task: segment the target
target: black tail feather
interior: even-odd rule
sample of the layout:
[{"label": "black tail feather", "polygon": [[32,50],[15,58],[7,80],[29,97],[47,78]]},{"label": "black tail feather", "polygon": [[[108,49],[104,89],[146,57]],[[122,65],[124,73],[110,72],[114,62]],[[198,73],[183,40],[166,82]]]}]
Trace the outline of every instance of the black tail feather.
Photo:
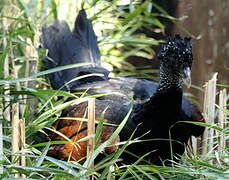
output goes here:
[{"label": "black tail feather", "polygon": [[81,10],[78,15],[76,19],[75,24],[74,31],[73,31],[76,38],[80,40],[80,44],[82,47],[81,51],[79,51],[79,59],[83,61],[81,62],[88,62],[95,63],[93,64],[99,66],[101,65],[100,60],[100,54],[99,49],[97,43],[97,38],[95,34],[91,23],[87,18],[86,12],[83,10]]},{"label": "black tail feather", "polygon": [[48,58],[44,58],[43,60],[45,68],[48,69],[56,67],[61,66],[79,63],[93,63],[86,67],[82,67],[74,68],[49,74],[49,79],[53,88],[55,89],[59,89],[62,87],[63,90],[71,90],[82,83],[82,81],[75,81],[71,83],[66,86],[64,84],[77,77],[80,75],[80,72],[84,72],[84,74],[99,73],[103,74],[105,77],[98,78],[102,80],[106,79],[109,73],[108,71],[100,67],[100,54],[99,49],[97,43],[97,38],[94,32],[91,22],[87,18],[85,11],[81,10],[78,15],[75,22],[75,27],[72,33],[69,28],[66,22],[62,21],[56,21],[51,25],[42,27],[42,34],[41,38],[42,48],[48,49]]}]

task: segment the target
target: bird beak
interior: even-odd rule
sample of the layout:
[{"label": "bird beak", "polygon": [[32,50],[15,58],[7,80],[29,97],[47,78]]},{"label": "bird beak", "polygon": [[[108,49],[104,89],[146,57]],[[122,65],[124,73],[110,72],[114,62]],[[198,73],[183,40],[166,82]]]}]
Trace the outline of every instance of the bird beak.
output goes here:
[{"label": "bird beak", "polygon": [[191,71],[189,67],[186,67],[184,70],[184,75],[183,80],[185,85],[189,88],[190,88],[191,84]]}]

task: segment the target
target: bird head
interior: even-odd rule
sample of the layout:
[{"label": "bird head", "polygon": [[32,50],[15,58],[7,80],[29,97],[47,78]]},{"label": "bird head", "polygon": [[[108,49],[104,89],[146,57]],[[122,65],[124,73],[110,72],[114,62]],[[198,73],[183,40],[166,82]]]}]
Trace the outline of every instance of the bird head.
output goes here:
[{"label": "bird head", "polygon": [[168,42],[164,44],[158,55],[158,59],[160,60],[161,67],[161,71],[167,75],[183,81],[189,88],[191,84],[191,67],[193,59],[192,50],[192,45],[191,38],[187,38],[187,37],[183,38],[179,36],[181,35],[177,35],[173,38],[168,38]]}]

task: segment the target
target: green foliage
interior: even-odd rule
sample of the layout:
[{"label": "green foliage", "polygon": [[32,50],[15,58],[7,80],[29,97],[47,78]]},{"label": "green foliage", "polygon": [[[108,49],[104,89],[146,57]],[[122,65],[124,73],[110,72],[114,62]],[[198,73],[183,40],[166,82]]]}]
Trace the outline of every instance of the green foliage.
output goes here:
[{"label": "green foliage", "polygon": [[[124,61],[127,57],[134,56],[144,57],[150,59],[155,55],[152,45],[158,45],[161,41],[150,38],[140,32],[143,28],[158,32],[163,32],[165,27],[158,19],[159,15],[165,17],[176,23],[176,19],[170,16],[162,9],[156,5],[153,1],[147,0],[142,3],[138,0],[133,1],[113,0],[115,1],[97,0],[67,1],[57,0],[24,0],[8,1],[4,0],[0,2],[0,35],[1,39],[0,48],[0,119],[3,120],[4,132],[4,160],[0,162],[4,167],[4,173],[0,175],[1,178],[13,178],[14,174],[19,173],[24,174],[29,179],[84,179],[92,175],[98,179],[112,179],[115,177],[121,179],[229,179],[228,164],[228,147],[222,152],[217,151],[214,155],[203,157],[196,155],[190,157],[186,155],[182,158],[182,162],[171,167],[156,166],[148,163],[144,160],[144,156],[139,158],[137,162],[131,165],[121,165],[118,163],[120,156],[128,145],[140,140],[131,138],[128,142],[122,142],[118,151],[110,155],[108,155],[94,166],[94,168],[89,168],[92,162],[104,149],[108,145],[115,139],[128,119],[128,115],[117,128],[113,135],[103,144],[99,145],[101,130],[104,124],[102,115],[97,127],[96,134],[96,148],[90,159],[89,159],[82,165],[76,162],[67,162],[55,159],[47,156],[48,149],[50,145],[59,143],[63,144],[70,143],[76,143],[65,137],[65,141],[39,142],[38,138],[42,139],[46,129],[54,131],[50,127],[53,122],[58,119],[62,110],[71,105],[77,104],[86,101],[92,97],[84,97],[84,93],[80,94],[75,94],[61,91],[51,90],[45,81],[43,76],[50,73],[79,66],[75,65],[60,67],[32,74],[27,73],[31,63],[35,62],[41,67],[41,58],[45,56],[46,52],[38,49],[38,42],[39,31],[42,25],[52,22],[55,19],[66,19],[73,26],[75,17],[78,12],[83,6],[92,22],[98,38],[102,59],[106,66],[125,69],[120,71],[119,75],[126,76],[136,76],[151,79],[155,79],[146,74],[152,74],[158,72],[152,69],[142,70],[136,70],[131,65]],[[24,107],[20,113],[20,119],[25,120],[26,126],[26,143],[24,156],[26,157],[26,167],[15,165],[15,162],[11,162],[11,123],[6,120],[5,108],[17,102]],[[224,129],[214,126],[200,123],[200,125],[215,129],[226,136],[228,133],[228,129]],[[38,52],[38,56],[28,56],[26,52],[28,47]],[[4,74],[6,62],[9,66],[10,75]],[[161,13],[149,13],[153,5]],[[31,99],[36,102],[36,109],[31,110]],[[64,102],[68,97],[75,97],[73,101]],[[14,73],[15,69],[18,69],[18,78]],[[31,82],[36,82],[36,86],[29,86]],[[93,97],[103,96],[106,94],[102,94]],[[58,100],[57,96],[64,97]],[[84,121],[86,119],[77,119]],[[36,138],[37,142],[33,142]],[[213,164],[209,162],[212,160]]]}]

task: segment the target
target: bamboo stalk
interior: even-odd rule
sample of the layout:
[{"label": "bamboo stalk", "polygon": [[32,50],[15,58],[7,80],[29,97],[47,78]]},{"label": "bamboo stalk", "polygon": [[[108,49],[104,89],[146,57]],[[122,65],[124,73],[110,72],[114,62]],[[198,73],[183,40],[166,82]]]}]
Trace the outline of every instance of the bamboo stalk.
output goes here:
[{"label": "bamboo stalk", "polygon": [[[209,101],[210,99],[208,106],[209,104],[208,116],[209,120],[209,124],[214,125],[215,123],[215,112],[216,96],[216,84],[217,78],[217,74],[216,72],[213,76],[213,78],[211,80],[211,88],[210,88],[211,90],[209,96],[210,94]],[[211,128],[209,130],[209,150],[207,151],[213,151],[214,135],[214,130],[215,129]]]},{"label": "bamboo stalk", "polygon": [[[12,155],[12,161],[15,161],[17,165],[19,163],[18,162],[15,155],[19,150],[18,133],[19,135],[18,129],[19,123],[18,125],[19,119],[19,103],[16,103],[11,106],[10,99],[6,98],[5,99],[5,106],[4,119],[11,121],[12,127]],[[17,71],[14,66],[10,74],[9,64],[15,65],[14,63],[13,56],[13,52],[12,48],[11,39],[7,39],[4,35],[3,42],[3,47],[6,48],[10,49],[9,53],[8,51],[4,60],[4,78],[7,78],[12,72],[16,74],[16,79],[17,77]],[[10,4],[7,8],[5,7],[3,12],[5,16],[10,16],[14,17],[18,12],[12,4]],[[4,34],[7,34],[9,28],[13,28],[13,26],[14,20],[6,18],[3,18],[3,28]],[[9,89],[10,87],[7,83],[4,88],[6,89],[5,94],[5,95],[9,95],[10,93]],[[17,178],[21,176],[18,174],[15,174],[16,179]]]},{"label": "bamboo stalk", "polygon": [[[37,61],[38,55],[35,47],[33,46],[36,46],[38,42],[35,41],[38,41],[36,37],[37,35],[35,35],[34,40],[34,42],[30,41],[32,40],[28,38],[27,41],[27,43],[31,45],[27,46],[26,47],[25,52],[25,56],[29,58],[27,59],[26,63],[25,72],[25,77],[28,77],[32,75],[37,73]],[[29,107],[29,111],[31,115],[30,119],[33,119],[34,112],[36,111],[37,103],[38,105],[37,99],[33,97],[27,98],[27,95],[24,95],[24,104],[25,104]],[[34,79],[33,81],[27,82],[24,83],[24,88],[28,88],[26,87],[32,88],[36,88],[37,83]],[[36,32],[34,33],[36,34]]]},{"label": "bamboo stalk", "polygon": [[[207,82],[206,84],[205,82],[204,100],[203,115],[206,122],[207,124],[207,109],[208,111],[207,107],[208,95],[209,82]],[[202,139],[202,150],[201,154],[204,155],[208,154],[207,153],[208,139],[208,130],[206,127],[206,131],[205,129]]]},{"label": "bamboo stalk", "polygon": [[[95,100],[94,98],[90,98],[88,101],[88,125],[87,123],[88,129],[88,136],[90,137],[88,141],[87,150],[87,158],[90,158],[91,156],[94,151],[95,143]],[[95,167],[94,166],[94,163],[92,163],[91,168]]]},{"label": "bamboo stalk", "polygon": [[[15,119],[13,120],[12,118],[12,126],[16,125],[14,126],[16,127],[12,129],[12,134],[16,135],[14,136],[12,136],[12,148],[16,151],[12,153],[22,153],[23,155],[25,143],[25,125],[23,120],[21,119],[20,118],[20,112],[21,108],[20,107],[20,103],[16,103],[16,105],[12,107],[12,108],[14,112],[14,116],[11,117]],[[19,69],[15,64],[14,59],[15,58],[11,57],[12,61],[11,61],[14,77],[14,78],[18,78],[18,73]],[[20,156],[16,164],[18,165],[25,166],[26,164],[26,159],[24,155]],[[21,90],[20,83],[16,83],[16,87],[17,91]],[[16,174],[15,177],[20,177],[25,178],[25,176]],[[12,46],[10,46],[11,51],[11,55],[13,55],[13,53]],[[16,146],[14,149],[13,146]],[[22,97],[20,96],[19,96],[20,98]]]},{"label": "bamboo stalk", "polygon": [[[211,80],[211,92],[210,90],[211,94],[209,95],[211,95],[209,99],[212,99],[209,102],[209,123],[213,125],[215,124],[215,112],[216,96],[216,84],[217,78],[217,74],[216,72],[213,76],[213,78]],[[210,142],[209,143],[209,150],[212,151],[213,149],[214,137],[213,139],[214,135],[214,130],[215,129],[211,128],[209,133]]]},{"label": "bamboo stalk", "polygon": [[[3,131],[2,120],[0,120],[0,161],[3,161],[3,154],[4,156],[3,151]],[[0,174],[3,174],[3,167],[4,166],[0,165]]]},{"label": "bamboo stalk", "polygon": [[[219,110],[219,114],[218,119],[219,127],[223,129],[225,124],[226,124],[227,118],[227,117],[226,113],[222,110],[226,108],[227,104],[227,94],[226,89],[224,89],[220,91],[219,96],[219,105],[220,109]],[[221,133],[219,143],[218,149],[221,153],[225,149],[226,145],[225,137],[223,133]]]},{"label": "bamboo stalk", "polygon": [[[29,58],[27,59],[26,63],[25,72],[25,77],[28,77],[36,73],[37,73],[37,61],[38,55],[35,47],[37,47],[38,39],[38,34],[35,32],[34,42],[32,42],[30,38],[27,38],[28,46],[26,46],[25,52],[25,56]],[[20,165],[22,166],[26,166],[26,158],[27,157],[23,156],[24,152],[25,142],[25,125],[24,120],[21,120],[20,118],[18,127],[20,133],[18,137],[19,143],[19,149],[21,154],[22,152],[22,156],[20,158]],[[24,99],[22,104],[25,104],[20,106],[20,111],[24,113],[25,105],[29,106],[30,116],[31,114],[30,119],[32,119],[34,115],[34,112],[36,112],[37,103],[37,99],[32,97],[29,99],[28,100],[27,95],[24,95],[23,98]],[[37,83],[36,84],[36,81],[27,82],[27,80],[24,84],[24,88],[30,87],[28,88],[35,88]],[[21,177],[23,178],[27,177],[26,176],[22,174]]]},{"label": "bamboo stalk", "polygon": [[[217,73],[215,73],[212,78],[207,84],[206,82],[205,90],[204,109],[204,117],[207,123],[213,125],[215,124],[215,113],[216,95],[216,89]],[[214,135],[214,129],[212,128],[205,130],[204,139],[204,145],[202,150],[202,154],[204,155],[207,153],[211,153],[209,152],[213,151]]]},{"label": "bamboo stalk", "polygon": [[[20,149],[21,151],[20,133],[20,102],[16,102],[12,107],[12,117],[11,121],[12,125],[12,154],[13,152],[12,160],[13,162],[14,160],[17,165],[20,165],[21,158],[17,159],[15,154],[19,153]],[[15,64],[14,52],[13,51],[12,43],[10,42],[10,62],[12,66],[12,74],[16,80],[18,78],[19,66],[18,68]],[[21,88],[20,87],[20,83],[16,83],[16,89],[18,92]],[[16,178],[21,177],[20,174],[15,174],[15,176]],[[22,96],[19,96],[19,100],[21,97]]]},{"label": "bamboo stalk", "polygon": [[195,155],[197,152],[198,146],[197,142],[197,138],[192,136],[191,139],[192,144],[191,142],[192,146],[192,150]]},{"label": "bamboo stalk", "polygon": [[[22,166],[26,166],[26,157],[24,156],[25,140],[25,124],[24,120],[20,119],[19,122],[20,138],[20,151],[22,155],[20,161],[20,165]],[[26,178],[26,177],[23,173],[21,176],[22,178]]]},{"label": "bamboo stalk", "polygon": [[[2,120],[0,120],[0,161],[3,161],[3,157],[4,153],[3,150],[3,127]],[[9,73],[8,56],[8,54],[7,54],[4,61],[4,78],[8,77]],[[3,112],[3,108],[4,107],[0,108],[2,110],[0,110],[2,115],[4,116],[4,113],[6,113],[6,118],[8,117],[9,119],[7,120],[10,120],[10,110],[9,108],[4,110]],[[7,45],[7,41],[5,35],[3,38],[3,48],[5,49]],[[3,174],[3,167],[4,166],[0,165],[0,174]],[[4,23],[5,25],[4,19],[4,17],[2,23],[3,29],[4,27]],[[10,100],[5,98],[4,97],[4,101],[7,102]],[[6,30],[4,29],[3,30],[3,34],[6,34]]]},{"label": "bamboo stalk", "polygon": [[[12,157],[12,161],[17,165],[20,165],[19,160],[17,158],[16,154],[19,153],[20,147],[20,143],[19,139],[20,135],[19,126],[19,115],[18,117],[19,111],[19,103],[14,103],[12,106],[12,155],[13,153]],[[19,178],[20,176],[19,174],[15,174],[15,178]]]},{"label": "bamboo stalk", "polygon": [[[4,99],[4,105],[5,109],[3,113],[4,113],[4,119],[8,120],[9,122],[11,119],[11,115],[10,111],[11,113],[10,104],[10,99],[6,97]],[[8,78],[10,74],[9,67],[9,58],[8,53],[7,53],[4,60],[4,78]],[[6,18],[3,18],[2,25],[3,23],[3,32],[5,36],[7,34],[8,30],[9,23]],[[6,49],[8,45],[7,40],[7,39],[4,35],[3,39],[3,48]],[[6,95],[10,94],[9,87],[9,85],[7,84],[5,84],[4,89],[7,89],[4,92],[5,96]]]}]

